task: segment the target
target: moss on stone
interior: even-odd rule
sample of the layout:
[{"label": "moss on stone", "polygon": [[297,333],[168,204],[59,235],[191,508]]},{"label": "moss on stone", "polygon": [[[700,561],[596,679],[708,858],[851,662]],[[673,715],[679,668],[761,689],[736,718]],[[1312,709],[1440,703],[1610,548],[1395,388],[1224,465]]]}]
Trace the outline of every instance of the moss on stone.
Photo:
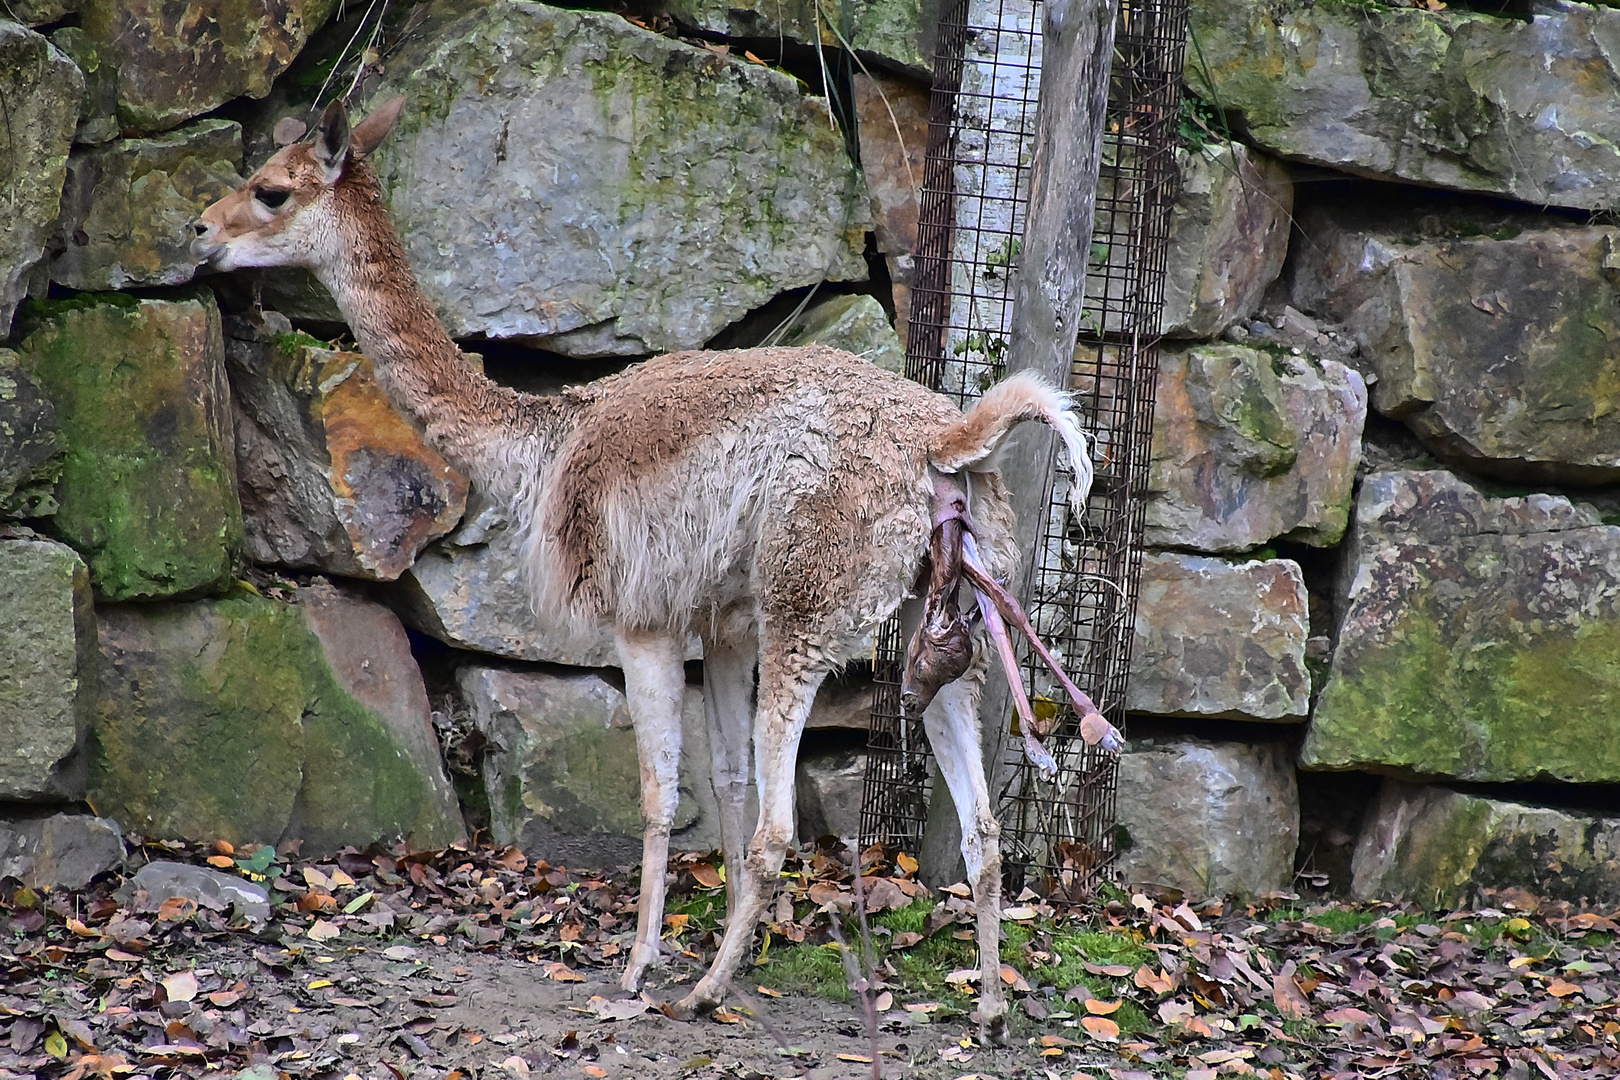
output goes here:
[{"label": "moss on stone", "polygon": [[316,637],[291,606],[242,591],[197,603],[111,606],[104,614],[102,687],[92,743],[90,799],[100,813],[148,835],[274,843],[291,836],[306,840],[306,851],[328,851],[344,845],[405,837],[417,848],[439,847],[455,840],[456,824],[441,813],[439,799],[384,723],[340,686]]},{"label": "moss on stone", "polygon": [[86,557],[98,595],[109,602],[218,592],[233,581],[243,542],[219,312],[209,292],[176,301],[145,300],[118,294],[86,294],[31,306],[26,315],[32,330],[18,348],[25,368],[33,372],[55,407],[65,449],[53,528]]},{"label": "moss on stone", "polygon": [[307,664],[309,701],[304,717],[304,745],[303,784],[289,829],[313,850],[331,850],[366,839],[406,839],[414,849],[438,849],[458,839],[458,828],[440,812],[436,793],[408,756],[400,752],[389,729],[336,683],[312,638],[307,642],[314,653]]},{"label": "moss on stone", "polygon": [[[631,836],[641,833],[639,765],[633,729],[604,727],[592,717],[554,728],[555,738],[532,742],[524,759],[524,769],[532,781],[526,794],[528,813],[540,814],[555,829],[574,834],[602,833]],[[545,784],[532,783],[536,777],[548,778]]]},{"label": "moss on stone", "polygon": [[1474,644],[1447,630],[1420,594],[1385,628],[1379,641],[1359,643],[1348,659],[1339,656],[1318,702],[1301,756],[1302,766],[1319,768],[1400,767],[1422,774],[1452,776],[1475,781],[1519,781],[1545,778],[1576,782],[1620,781],[1620,741],[1614,737],[1614,717],[1620,706],[1620,621],[1596,618],[1573,630],[1523,635],[1524,641]]},{"label": "moss on stone", "polygon": [[276,334],[271,339],[272,343],[279,352],[290,357],[296,357],[303,348],[330,350],[331,344],[302,331],[295,331]]},{"label": "moss on stone", "polygon": [[281,839],[303,777],[304,728],[310,648],[308,636],[290,608],[243,593],[211,602],[110,608],[103,611],[101,691],[91,747],[90,800],[98,812],[148,836],[273,843]]}]

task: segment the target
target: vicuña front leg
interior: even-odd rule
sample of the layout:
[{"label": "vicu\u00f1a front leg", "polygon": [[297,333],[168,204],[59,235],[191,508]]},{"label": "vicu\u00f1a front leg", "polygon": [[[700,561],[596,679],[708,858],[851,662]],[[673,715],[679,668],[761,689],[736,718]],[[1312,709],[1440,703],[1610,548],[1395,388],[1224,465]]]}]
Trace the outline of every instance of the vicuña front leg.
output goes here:
[{"label": "vicu\u00f1a front leg", "polygon": [[682,642],[671,636],[620,632],[615,637],[626,685],[626,695],[636,737],[640,767],[642,815],[645,827],[636,939],[621,984],[630,993],[639,990],[644,972],[659,959],[659,942],[663,918],[670,833],[678,803],[678,771],[681,743],[681,715],[685,684]]},{"label": "vicu\u00f1a front leg", "polygon": [[942,688],[923,716],[926,731],[959,816],[962,837],[961,848],[975,902],[980,969],[979,1013],[982,1036],[989,1041],[1006,1042],[1007,1005],[1000,977],[999,947],[1001,902],[1000,889],[999,826],[995,820],[982,760],[977,704],[984,673],[982,665],[963,678]]},{"label": "vicu\u00f1a front leg", "polygon": [[712,966],[688,996],[671,1008],[675,1016],[685,1019],[713,1009],[721,1003],[731,978],[751,948],[754,932],[772,899],[793,829],[795,766],[800,739],[816,692],[826,672],[793,670],[790,657],[770,657],[768,646],[760,664],[759,707],[754,729],[760,808],[758,824],[743,861],[730,875],[737,891],[736,903]]}]

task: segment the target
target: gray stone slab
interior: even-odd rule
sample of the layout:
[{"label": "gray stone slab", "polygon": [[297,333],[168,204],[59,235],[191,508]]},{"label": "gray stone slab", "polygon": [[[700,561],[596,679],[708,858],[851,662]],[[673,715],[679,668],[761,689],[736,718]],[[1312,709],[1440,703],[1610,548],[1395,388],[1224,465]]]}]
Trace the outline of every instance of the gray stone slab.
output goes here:
[{"label": "gray stone slab", "polygon": [[1292,882],[1299,827],[1299,802],[1294,770],[1287,747],[1279,743],[1213,743],[1201,739],[1135,743],[1121,756],[1116,803],[1119,823],[1129,840],[1117,859],[1120,874],[1127,883],[1148,882],[1174,886],[1194,897],[1239,894],[1254,895],[1287,888]]},{"label": "gray stone slab", "polygon": [[1302,722],[1308,714],[1311,680],[1305,665],[1305,644],[1309,634],[1308,599],[1302,570],[1291,560],[1275,559],[1234,563],[1209,557],[1174,553],[1148,553],[1143,558],[1127,704],[1129,711],[1159,715]]},{"label": "gray stone slab", "polygon": [[86,565],[70,547],[43,539],[0,539],[0,799],[78,798],[84,794],[82,739],[89,724],[97,689],[97,626]]}]

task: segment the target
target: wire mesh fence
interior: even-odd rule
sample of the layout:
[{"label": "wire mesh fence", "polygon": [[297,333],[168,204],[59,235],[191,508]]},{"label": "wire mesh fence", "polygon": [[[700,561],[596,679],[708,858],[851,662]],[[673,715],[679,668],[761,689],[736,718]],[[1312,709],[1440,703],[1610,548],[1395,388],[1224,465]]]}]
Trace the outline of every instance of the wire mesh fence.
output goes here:
[{"label": "wire mesh fence", "polygon": [[[1057,471],[1048,486],[1046,520],[1038,526],[1029,616],[1075,680],[1122,729],[1137,587],[1171,199],[1187,0],[1120,0],[1082,326],[1071,382],[1085,426],[1094,437],[1095,480],[1083,518],[1068,510],[1068,475]],[[966,406],[1003,375],[1032,154],[1040,67],[1041,0],[958,0],[943,17],[938,39],[907,351],[907,374]],[[1075,718],[1039,661],[1028,658],[1024,675],[1037,711],[1057,713],[1057,729],[1046,741],[1060,767],[1054,780],[1042,780],[1013,738],[997,784],[1007,885],[1074,897],[1092,889],[1113,860],[1116,763],[1085,746]],[[920,724],[899,709],[899,680],[905,644],[896,619],[879,632],[874,659],[876,686],[861,818],[862,840],[919,850],[928,814],[933,764]]]}]

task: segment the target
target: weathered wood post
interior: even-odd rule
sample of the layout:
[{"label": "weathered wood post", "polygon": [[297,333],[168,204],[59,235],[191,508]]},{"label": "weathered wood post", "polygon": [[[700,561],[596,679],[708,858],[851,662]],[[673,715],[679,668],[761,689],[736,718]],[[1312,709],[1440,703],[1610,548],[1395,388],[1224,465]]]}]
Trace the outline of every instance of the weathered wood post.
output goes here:
[{"label": "weathered wood post", "polygon": [[[1034,370],[1062,386],[1068,382],[1079,332],[1092,231],[1114,39],[1116,0],[1044,0],[1039,93],[1030,187],[1006,357],[1006,373]],[[1009,488],[1027,553],[1018,595],[1028,604],[1046,511],[1056,441],[1047,428],[1023,424],[1002,456],[1001,472]],[[961,878],[960,827],[944,784],[937,784],[921,854],[929,878],[943,883]],[[984,728],[986,769],[993,793],[999,789],[1011,702],[1004,676],[993,664],[980,712]]]}]

